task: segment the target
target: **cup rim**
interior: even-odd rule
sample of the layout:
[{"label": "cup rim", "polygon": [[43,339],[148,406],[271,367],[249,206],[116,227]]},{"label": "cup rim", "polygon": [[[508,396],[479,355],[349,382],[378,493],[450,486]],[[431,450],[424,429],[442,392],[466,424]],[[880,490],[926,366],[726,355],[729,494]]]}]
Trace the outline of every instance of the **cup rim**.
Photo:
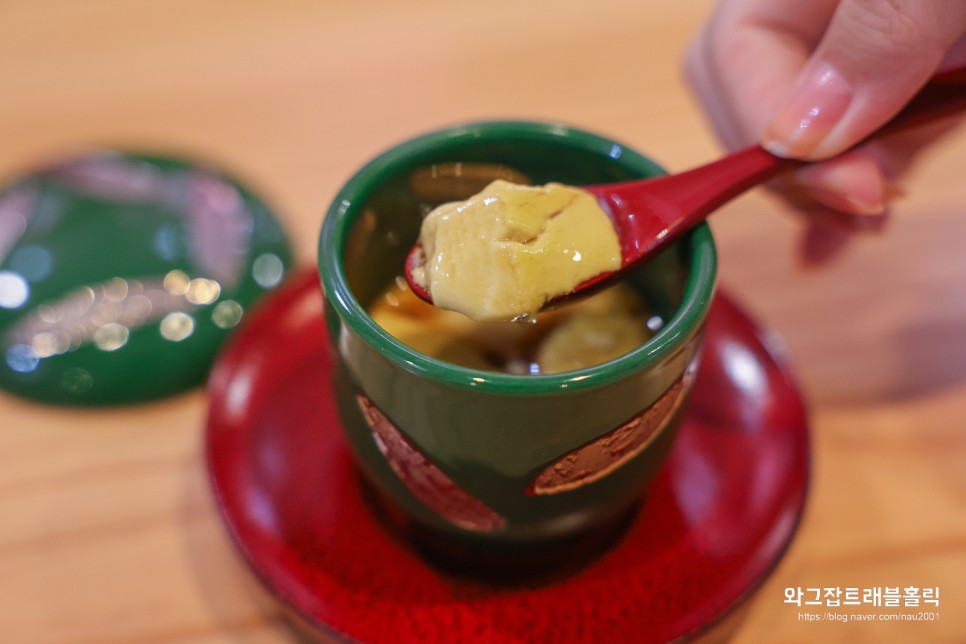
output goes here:
[{"label": "cup rim", "polygon": [[344,244],[349,232],[354,208],[365,203],[385,178],[402,162],[432,151],[443,151],[469,139],[525,137],[533,141],[565,142],[568,146],[618,159],[629,169],[652,175],[666,174],[663,168],[647,157],[614,140],[577,128],[557,123],[533,121],[482,121],[439,129],[412,138],[381,153],[357,171],[335,196],[323,220],[318,249],[319,270],[324,296],[345,323],[366,342],[408,373],[462,389],[501,394],[538,395],[594,388],[617,380],[657,362],[678,349],[702,323],[709,309],[714,292],[717,267],[715,244],[709,227],[704,223],[674,243],[689,245],[691,261],[681,304],[672,317],[653,337],[633,350],[612,360],[583,369],[555,374],[519,375],[477,370],[452,364],[426,355],[402,343],[374,322],[350,290],[343,270]]}]

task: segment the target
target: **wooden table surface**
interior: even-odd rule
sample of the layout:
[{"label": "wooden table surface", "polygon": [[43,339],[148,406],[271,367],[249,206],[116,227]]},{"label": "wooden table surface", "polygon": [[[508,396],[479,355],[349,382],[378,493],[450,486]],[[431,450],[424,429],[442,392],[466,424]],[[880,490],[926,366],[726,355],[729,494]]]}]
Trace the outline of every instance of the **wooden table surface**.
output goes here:
[{"label": "wooden table surface", "polygon": [[[0,178],[92,143],[161,150],[208,159],[241,175],[278,208],[304,266],[312,262],[322,212],[342,181],[360,164],[388,145],[436,126],[480,118],[517,117],[563,121],[615,136],[677,170],[711,159],[720,152],[680,78],[681,53],[712,3],[615,0],[557,3],[551,8],[499,0],[480,5],[433,0],[285,1],[93,0],[2,0],[0,9]],[[966,637],[966,192],[966,133],[956,132],[926,157],[902,186],[906,194],[885,233],[856,240],[835,263],[821,269],[804,269],[798,258],[802,223],[759,190],[727,206],[712,222],[720,247],[721,282],[760,319],[784,335],[811,410],[814,470],[806,516],[786,558],[727,631],[734,642],[964,641]],[[58,410],[0,394],[0,642],[284,642],[296,639],[273,600],[255,583],[232,549],[212,508],[201,453],[206,396],[198,391],[157,403],[119,410]],[[784,601],[783,588],[912,586],[941,589],[938,622],[807,623]]]}]

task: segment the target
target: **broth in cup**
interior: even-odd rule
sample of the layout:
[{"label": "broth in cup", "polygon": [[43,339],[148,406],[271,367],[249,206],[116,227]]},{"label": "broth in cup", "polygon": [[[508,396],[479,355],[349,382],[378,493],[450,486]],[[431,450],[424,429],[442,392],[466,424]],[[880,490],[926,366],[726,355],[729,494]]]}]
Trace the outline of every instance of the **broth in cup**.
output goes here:
[{"label": "broth in cup", "polygon": [[544,312],[524,320],[505,322],[482,322],[472,320],[463,314],[438,308],[415,295],[400,277],[368,308],[373,320],[394,337],[414,349],[434,358],[467,368],[521,375],[555,374],[587,368],[617,358],[647,341],[660,326],[660,316],[647,314],[644,304],[631,288],[619,285],[559,309]]},{"label": "broth in cup", "polygon": [[415,299],[399,282],[406,254],[417,238],[423,217],[438,204],[475,195],[495,177],[518,183],[583,185],[623,181],[662,173],[658,165],[612,140],[556,124],[496,122],[455,127],[420,136],[384,153],[360,170],[337,196],[324,221],[319,254],[330,340],[337,355],[334,383],[344,434],[376,499],[434,551],[463,553],[478,561],[536,561],[567,551],[552,547],[612,531],[629,514],[666,455],[679,426],[692,381],[714,285],[716,253],[706,225],[676,242],[614,289],[582,303],[539,315],[538,324],[474,323]]}]

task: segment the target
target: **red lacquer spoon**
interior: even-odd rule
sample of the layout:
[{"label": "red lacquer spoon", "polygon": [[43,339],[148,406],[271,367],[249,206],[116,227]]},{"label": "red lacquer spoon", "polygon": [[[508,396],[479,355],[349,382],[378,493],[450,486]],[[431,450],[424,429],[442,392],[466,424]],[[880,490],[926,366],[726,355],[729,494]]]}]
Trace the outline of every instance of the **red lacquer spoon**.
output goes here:
[{"label": "red lacquer spoon", "polygon": [[[719,207],[733,198],[789,169],[807,163],[774,156],[759,146],[752,146],[713,162],[679,174],[620,183],[583,187],[597,197],[601,206],[611,217],[621,242],[622,262],[618,271],[602,273],[585,281],[569,293],[552,299],[545,306],[591,292],[605,283],[618,279],[684,233],[695,227]],[[954,113],[966,107],[966,67],[936,75],[899,114],[875,132],[874,136],[892,133]],[[430,294],[412,278],[412,270],[426,261],[418,242],[407,256],[405,268],[406,278],[415,293],[428,302],[432,301]]]}]

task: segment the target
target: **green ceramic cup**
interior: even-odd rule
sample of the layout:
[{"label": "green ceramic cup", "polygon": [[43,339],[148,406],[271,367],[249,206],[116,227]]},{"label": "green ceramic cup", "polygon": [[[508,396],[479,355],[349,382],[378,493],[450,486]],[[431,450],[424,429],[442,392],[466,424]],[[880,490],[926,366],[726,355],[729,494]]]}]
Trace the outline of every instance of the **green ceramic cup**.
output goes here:
[{"label": "green ceramic cup", "polygon": [[444,129],[415,138],[383,153],[356,173],[336,196],[324,220],[319,249],[320,273],[326,297],[326,321],[336,357],[335,390],[346,439],[379,502],[434,548],[488,557],[526,558],[609,531],[627,516],[664,459],[678,428],[696,365],[715,282],[716,254],[710,230],[703,224],[628,279],[664,324],[652,339],[624,356],[591,368],[555,375],[518,376],[467,369],[432,358],[401,344],[372,321],[365,308],[401,273],[406,253],[417,238],[422,215],[438,196],[427,176],[463,174],[467,181],[449,181],[445,188],[473,190],[472,174],[495,165],[524,174],[536,183],[557,181],[573,185],[587,185],[663,174],[660,167],[642,155],[606,138],[558,124],[523,122],[483,122]]}]

